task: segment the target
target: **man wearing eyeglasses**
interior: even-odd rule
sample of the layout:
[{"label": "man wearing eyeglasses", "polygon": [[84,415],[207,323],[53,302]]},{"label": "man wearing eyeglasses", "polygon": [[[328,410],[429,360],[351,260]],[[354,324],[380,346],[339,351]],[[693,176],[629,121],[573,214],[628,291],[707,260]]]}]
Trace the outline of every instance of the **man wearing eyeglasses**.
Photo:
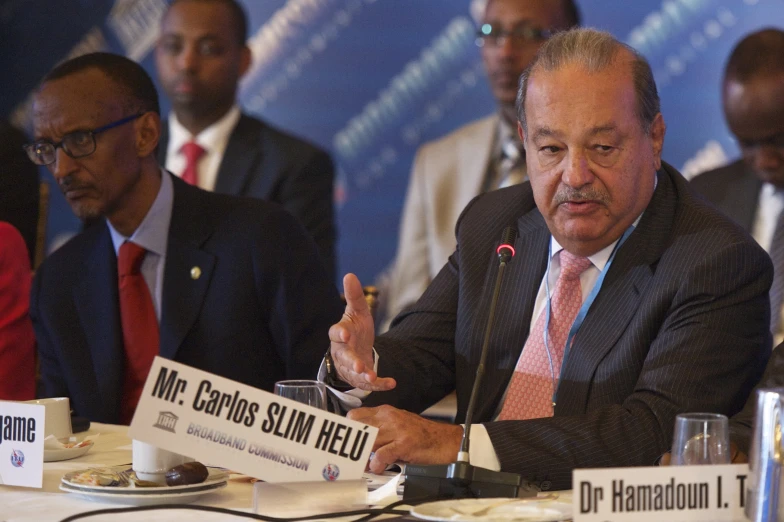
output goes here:
[{"label": "man wearing eyeglasses", "polygon": [[75,413],[96,422],[130,423],[154,356],[159,355],[269,391],[278,379],[312,377],[320,362],[329,325],[341,315],[340,301],[332,281],[321,264],[314,241],[294,218],[274,203],[210,193],[187,184],[160,167],[155,156],[161,129],[157,93],[151,79],[138,64],[121,56],[96,52],[62,63],[44,78],[33,99],[34,142],[24,148],[34,163],[48,167],[76,216],[96,223],[50,256],[37,271],[31,294],[31,313],[38,343],[41,377],[45,396],[69,396]]},{"label": "man wearing eyeglasses", "polygon": [[[694,411],[736,414],[761,374],[770,352],[768,289],[774,274],[768,256],[743,229],[702,200],[679,173],[661,160],[666,128],[651,67],[641,55],[609,34],[590,29],[576,29],[556,34],[545,43],[522,78],[518,98],[519,134],[526,147],[530,182],[477,196],[464,210],[456,227],[457,249],[417,303],[401,315],[388,333],[377,336],[357,278],[349,274],[343,280],[348,305],[340,322],[330,329],[331,349],[324,366],[326,383],[346,384],[372,393],[348,416],[379,428],[370,465],[376,473],[390,463],[447,464],[459,456],[481,467],[517,473],[545,488],[569,489],[574,468],[652,465],[670,446],[676,413]],[[472,424],[470,448],[461,444],[462,427],[426,420],[416,414],[453,389],[457,395],[457,421]],[[508,264],[498,295],[493,284],[501,270],[496,253],[502,238],[518,253]],[[348,407],[358,406],[356,389],[341,400]],[[486,374],[478,389],[472,385],[481,367]],[[477,405],[469,421],[468,403]],[[484,337],[492,313],[494,324]],[[507,227],[518,235],[511,240]]]},{"label": "man wearing eyeglasses", "polygon": [[454,227],[460,213],[468,202],[480,193],[522,182],[526,179],[525,154],[516,132],[515,100],[518,78],[531,61],[546,38],[555,31],[577,26],[581,21],[574,0],[488,0],[477,38],[491,90],[498,106],[495,114],[470,123],[442,138],[423,145],[416,154],[402,214],[396,259],[391,270],[383,331],[399,312],[414,303],[446,262],[455,247]]},{"label": "man wearing eyeglasses", "polygon": [[748,35],[736,45],[726,65],[722,89],[725,118],[740,147],[742,158],[724,167],[704,173],[692,180],[693,186],[709,200],[746,229],[770,255],[774,264],[774,280],[770,291],[771,309],[771,328],[774,338],[774,346],[784,341],[784,214],[784,108],[784,31],[777,29],[766,29]]}]

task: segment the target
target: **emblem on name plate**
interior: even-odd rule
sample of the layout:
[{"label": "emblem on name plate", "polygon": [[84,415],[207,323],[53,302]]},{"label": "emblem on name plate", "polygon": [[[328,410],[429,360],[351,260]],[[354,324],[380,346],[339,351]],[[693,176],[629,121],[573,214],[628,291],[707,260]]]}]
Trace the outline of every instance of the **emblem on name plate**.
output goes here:
[{"label": "emblem on name plate", "polygon": [[24,463],[25,458],[23,452],[20,450],[12,450],[10,458],[12,466],[18,468],[22,468]]},{"label": "emblem on name plate", "polygon": [[330,481],[335,481],[339,477],[340,471],[337,465],[328,463],[322,470],[322,475],[325,480]]},{"label": "emblem on name plate", "polygon": [[177,421],[179,420],[179,417],[172,412],[164,411],[160,412],[157,420],[153,427],[166,431],[173,433],[176,433],[175,429]]}]

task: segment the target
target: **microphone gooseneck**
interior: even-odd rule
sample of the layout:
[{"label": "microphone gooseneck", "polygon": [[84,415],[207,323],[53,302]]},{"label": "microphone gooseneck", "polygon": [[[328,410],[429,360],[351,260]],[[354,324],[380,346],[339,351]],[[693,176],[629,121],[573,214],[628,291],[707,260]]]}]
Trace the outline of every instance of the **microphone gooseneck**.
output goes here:
[{"label": "microphone gooseneck", "polygon": [[479,363],[466,412],[465,427],[457,460],[447,465],[421,465],[407,464],[405,474],[404,501],[426,496],[438,498],[483,498],[500,497],[515,498],[536,496],[539,489],[529,483],[523,484],[522,477],[514,473],[495,471],[472,465],[469,461],[469,448],[471,424],[484,371],[490,337],[493,328],[495,312],[500,291],[505,267],[515,254],[514,243],[517,237],[516,227],[508,227],[504,229],[500,244],[496,250],[499,260],[499,268],[492,296]]},{"label": "microphone gooseneck", "polygon": [[495,312],[503,278],[505,267],[515,254],[514,243],[517,236],[517,230],[513,227],[509,226],[504,229],[499,247],[496,249],[499,259],[499,268],[494,288],[480,356],[480,360],[466,413],[464,432],[459,453],[457,457],[457,463],[469,463],[469,449],[472,418],[475,410],[478,393],[483,377],[487,355],[490,337],[493,330]]}]

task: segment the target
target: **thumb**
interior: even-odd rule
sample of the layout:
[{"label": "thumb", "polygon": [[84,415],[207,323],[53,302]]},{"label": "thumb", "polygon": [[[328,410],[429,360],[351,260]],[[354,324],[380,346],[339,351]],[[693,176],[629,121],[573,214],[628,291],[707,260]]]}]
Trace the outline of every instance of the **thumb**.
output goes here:
[{"label": "thumb", "polygon": [[351,312],[359,314],[369,313],[368,307],[361,284],[357,276],[352,273],[347,273],[343,279],[344,295],[347,302],[346,313],[351,313]]}]

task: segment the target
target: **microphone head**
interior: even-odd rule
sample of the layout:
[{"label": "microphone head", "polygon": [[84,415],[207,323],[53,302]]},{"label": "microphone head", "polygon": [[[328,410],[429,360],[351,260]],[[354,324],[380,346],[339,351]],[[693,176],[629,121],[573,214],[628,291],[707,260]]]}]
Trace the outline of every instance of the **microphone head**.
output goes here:
[{"label": "microphone head", "polygon": [[511,258],[515,255],[514,244],[517,237],[517,231],[515,227],[509,226],[504,229],[502,235],[501,242],[497,249],[497,253],[499,257],[500,262],[505,263],[511,260]]}]

